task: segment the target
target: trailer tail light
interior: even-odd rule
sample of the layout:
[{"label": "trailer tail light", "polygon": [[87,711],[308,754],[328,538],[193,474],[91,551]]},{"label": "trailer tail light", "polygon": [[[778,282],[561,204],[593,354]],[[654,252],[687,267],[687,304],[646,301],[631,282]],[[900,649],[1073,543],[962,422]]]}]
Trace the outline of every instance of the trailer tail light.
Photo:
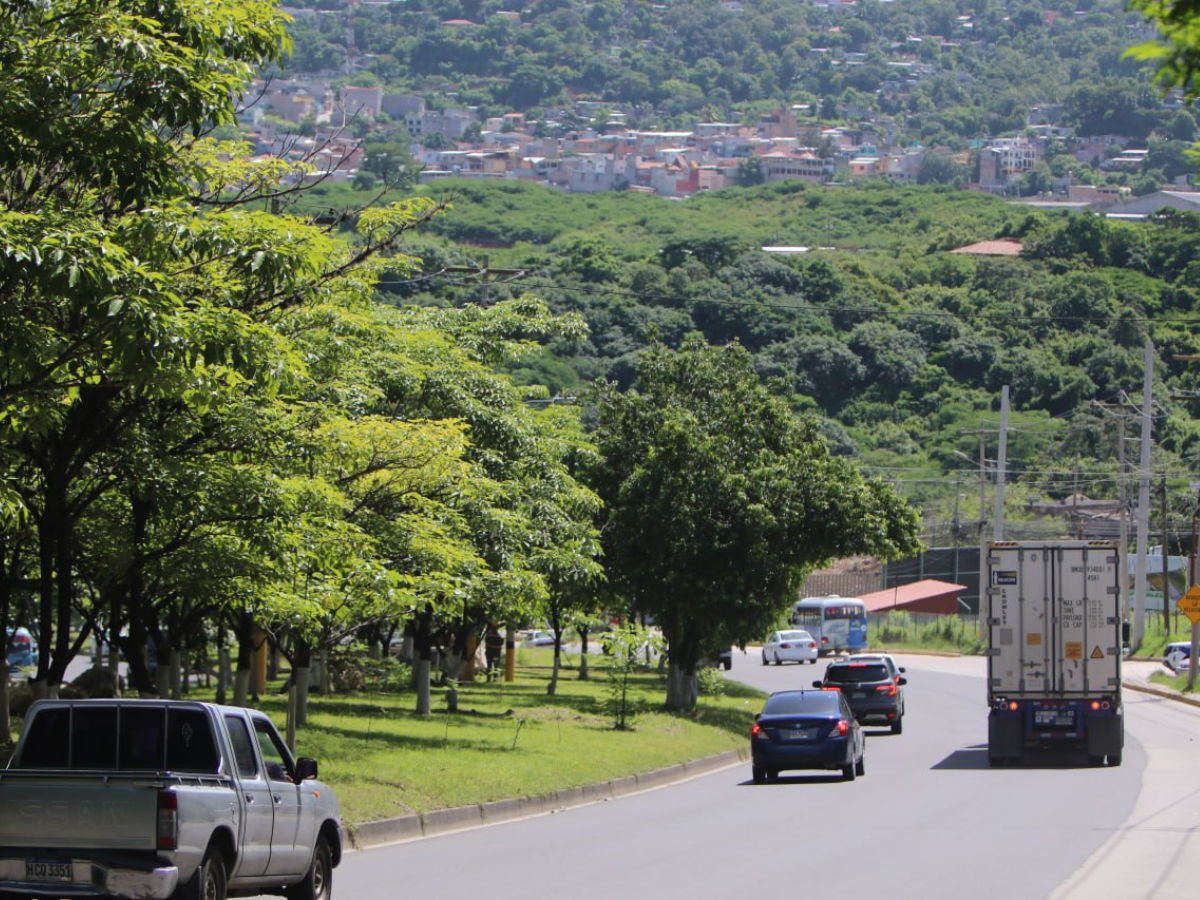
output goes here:
[{"label": "trailer tail light", "polygon": [[162,850],[177,850],[178,826],[177,795],[172,791],[160,791],[158,795],[157,810],[157,849]]},{"label": "trailer tail light", "polygon": [[1018,710],[1019,706],[1017,701],[1010,701],[1008,704],[1008,710],[1014,712]]}]

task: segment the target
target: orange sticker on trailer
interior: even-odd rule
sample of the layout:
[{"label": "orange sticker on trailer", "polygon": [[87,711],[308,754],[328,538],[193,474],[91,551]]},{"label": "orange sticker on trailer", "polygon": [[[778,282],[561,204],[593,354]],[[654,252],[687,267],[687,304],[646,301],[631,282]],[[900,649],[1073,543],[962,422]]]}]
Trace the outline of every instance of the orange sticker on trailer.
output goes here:
[{"label": "orange sticker on trailer", "polygon": [[1027,633],[1026,638],[1026,642],[1028,646],[1041,646],[1042,644],[1043,635],[1039,632],[1034,632],[1032,633]]},{"label": "orange sticker on trailer", "polygon": [[1082,642],[1065,642],[1064,649],[1064,657],[1067,659],[1082,659],[1084,655],[1083,646]]}]

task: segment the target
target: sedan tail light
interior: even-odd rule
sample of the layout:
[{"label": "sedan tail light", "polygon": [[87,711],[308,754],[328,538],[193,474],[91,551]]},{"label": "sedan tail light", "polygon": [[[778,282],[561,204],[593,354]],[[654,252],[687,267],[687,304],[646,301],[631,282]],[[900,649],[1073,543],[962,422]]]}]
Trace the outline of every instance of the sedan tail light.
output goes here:
[{"label": "sedan tail light", "polygon": [[767,740],[770,738],[760,724],[756,723],[752,725],[751,736],[752,740]]},{"label": "sedan tail light", "polygon": [[846,735],[849,729],[849,724],[847,720],[843,719],[838,721],[834,727],[834,731],[838,736],[842,736]]}]

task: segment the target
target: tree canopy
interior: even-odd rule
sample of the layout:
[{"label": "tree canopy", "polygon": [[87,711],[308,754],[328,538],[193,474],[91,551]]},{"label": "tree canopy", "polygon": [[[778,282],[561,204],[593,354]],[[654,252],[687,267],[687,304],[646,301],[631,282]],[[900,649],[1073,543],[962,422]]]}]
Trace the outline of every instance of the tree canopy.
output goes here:
[{"label": "tree canopy", "polygon": [[596,486],[608,509],[602,530],[609,581],[635,610],[653,618],[661,627],[670,651],[667,707],[688,709],[696,702],[695,669],[702,658],[719,647],[761,638],[795,596],[804,575],[832,559],[866,552],[890,559],[916,550],[917,513],[883,482],[863,477],[854,462],[832,455],[812,421],[796,418],[784,398],[771,394],[755,374],[748,352],[735,344],[715,348],[694,337],[676,351],[653,344],[638,359],[633,389],[623,393],[607,386],[600,397]]}]

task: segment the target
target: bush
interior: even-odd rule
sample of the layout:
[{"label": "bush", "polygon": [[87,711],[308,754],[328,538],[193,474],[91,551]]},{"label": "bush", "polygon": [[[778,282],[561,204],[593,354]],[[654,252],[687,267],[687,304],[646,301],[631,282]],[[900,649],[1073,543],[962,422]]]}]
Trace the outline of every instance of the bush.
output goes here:
[{"label": "bush", "polygon": [[698,684],[698,691],[700,695],[709,696],[723,696],[726,688],[726,680],[716,668],[705,666],[697,670]]}]

